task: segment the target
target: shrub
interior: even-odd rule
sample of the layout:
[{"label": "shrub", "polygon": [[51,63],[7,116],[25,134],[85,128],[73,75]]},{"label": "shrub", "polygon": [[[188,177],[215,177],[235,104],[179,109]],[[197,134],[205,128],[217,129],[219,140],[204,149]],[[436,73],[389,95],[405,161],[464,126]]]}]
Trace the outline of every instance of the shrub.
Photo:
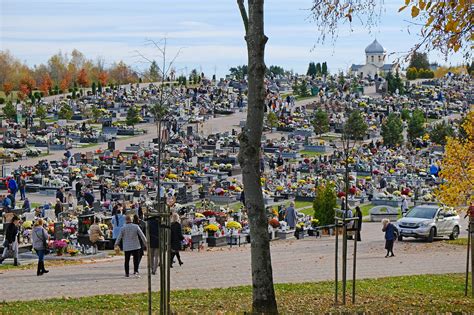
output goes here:
[{"label": "shrub", "polygon": [[337,206],[337,202],[335,188],[333,184],[327,182],[322,184],[317,187],[316,196],[313,203],[314,216],[319,222],[321,226],[329,225],[334,223],[335,209]]},{"label": "shrub", "polygon": [[0,98],[0,104],[4,104],[5,102],[5,98]]}]

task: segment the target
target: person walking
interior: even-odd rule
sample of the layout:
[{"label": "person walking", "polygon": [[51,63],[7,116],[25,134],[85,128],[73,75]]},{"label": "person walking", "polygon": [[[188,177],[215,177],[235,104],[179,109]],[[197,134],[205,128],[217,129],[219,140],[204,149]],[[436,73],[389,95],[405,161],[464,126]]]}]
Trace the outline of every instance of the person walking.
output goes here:
[{"label": "person walking", "polygon": [[5,239],[3,246],[4,246],[4,250],[2,255],[0,258],[0,265],[7,258],[9,250],[13,252],[14,266],[19,266],[18,257],[18,236],[20,221],[19,217],[13,214],[11,221],[6,230]]},{"label": "person walking", "polygon": [[172,269],[173,265],[172,266],[175,255],[177,257],[180,267],[183,263],[180,256],[181,244],[184,239],[184,237],[182,233],[182,227],[180,221],[179,215],[177,213],[173,213],[171,216],[171,259],[170,266]]},{"label": "person walking", "polygon": [[18,190],[18,186],[16,181],[15,178],[11,177],[8,182],[8,189],[10,190],[10,194],[13,196],[12,205],[12,209],[16,208],[15,207],[16,194]]},{"label": "person walking", "polygon": [[389,219],[383,219],[382,222],[383,226],[382,231],[385,232],[385,238],[386,242],[385,244],[385,248],[387,251],[385,258],[390,257],[394,257],[393,249],[394,243],[398,230],[392,223],[391,224]]},{"label": "person walking", "polygon": [[[133,216],[133,224],[134,224],[138,225],[140,229],[146,237],[146,226],[145,222],[141,220],[137,214],[136,214],[134,215]],[[139,239],[141,247],[139,250],[139,261],[138,263],[140,264],[142,257],[143,259],[144,252],[144,248],[146,248],[146,242],[144,243],[140,240]]]},{"label": "person walking", "polygon": [[139,271],[139,251],[141,248],[140,239],[146,245],[146,240],[145,236],[137,224],[133,224],[131,216],[126,216],[125,220],[126,222],[125,226],[121,229],[118,237],[115,242],[115,248],[117,248],[123,239],[123,250],[125,254],[125,260],[124,265],[125,273],[125,277],[129,277],[129,269],[130,257],[133,256],[134,274],[136,278],[140,278]]},{"label": "person walking", "polygon": [[47,244],[49,237],[47,231],[43,228],[44,221],[40,217],[36,222],[34,227],[32,231],[32,247],[34,248],[38,258],[37,276],[40,276],[44,274],[50,272],[45,269],[44,262],[44,257],[46,253],[47,248],[48,248]]},{"label": "person walking", "polygon": [[295,204],[292,200],[292,202],[290,202],[290,206],[285,210],[285,221],[291,229],[294,229],[297,223],[297,214],[295,208]]},{"label": "person walking", "polygon": [[152,265],[152,274],[155,275],[158,267],[160,263],[159,246],[159,222],[158,218],[155,217],[148,220],[150,237],[150,246]]},{"label": "person walking", "polygon": [[[121,209],[117,209],[117,210],[111,221],[113,229],[112,230],[112,237],[115,241],[117,239],[120,233],[122,228],[125,224],[125,217],[122,213],[122,211]],[[121,244],[120,247],[122,247]]]},{"label": "person walking", "polygon": [[355,216],[358,218],[357,223],[357,241],[361,241],[361,234],[362,222],[363,216],[361,210],[359,206],[356,206],[355,211]]}]

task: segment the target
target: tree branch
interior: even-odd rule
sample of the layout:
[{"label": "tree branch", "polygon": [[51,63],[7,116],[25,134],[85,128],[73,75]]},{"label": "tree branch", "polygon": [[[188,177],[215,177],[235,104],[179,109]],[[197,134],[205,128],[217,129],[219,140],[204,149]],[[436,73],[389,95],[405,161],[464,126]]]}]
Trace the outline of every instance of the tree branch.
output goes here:
[{"label": "tree branch", "polygon": [[248,28],[248,17],[244,3],[244,0],[237,0],[237,1],[241,15],[245,29],[246,34],[247,36]]}]

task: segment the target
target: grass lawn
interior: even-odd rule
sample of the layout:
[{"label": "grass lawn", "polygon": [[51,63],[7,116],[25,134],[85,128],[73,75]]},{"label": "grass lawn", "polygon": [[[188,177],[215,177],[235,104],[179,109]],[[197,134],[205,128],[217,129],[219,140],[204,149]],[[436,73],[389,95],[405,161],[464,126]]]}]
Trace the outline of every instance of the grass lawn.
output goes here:
[{"label": "grass lawn", "polygon": [[[50,260],[45,262],[46,268],[52,267],[53,266],[58,267],[56,266],[75,265],[81,264],[85,263],[81,260]],[[15,266],[12,264],[4,264],[0,265],[0,271],[7,270],[25,270],[36,269],[37,267],[36,261],[35,263],[29,264],[22,264],[19,266]],[[2,314],[2,305],[0,302],[0,314]],[[21,264],[21,259],[20,262]]]},{"label": "grass lawn", "polygon": [[[474,299],[470,297],[464,297],[464,274],[449,274],[447,275],[426,275],[397,277],[363,280],[357,281],[357,296],[355,305],[334,306],[334,283],[329,281],[317,283],[287,284],[275,284],[278,307],[281,314],[322,314],[329,313],[333,314],[364,313],[445,313],[449,312],[470,313],[474,308]],[[78,298],[62,298],[22,302],[0,302],[0,314],[65,313],[92,313],[96,314],[115,313],[128,314],[145,313],[147,309],[147,295],[144,293],[124,295],[107,295]],[[226,312],[232,314],[249,312],[251,308],[251,286],[243,286],[223,289],[201,290],[197,289],[173,291],[171,295],[171,309],[178,314],[222,314]],[[153,293],[153,312],[159,312],[159,293]],[[350,286],[347,292],[352,292]]]},{"label": "grass lawn", "polygon": [[445,241],[449,244],[456,245],[467,246],[468,242],[468,239],[466,238],[459,238],[455,240],[447,240]]},{"label": "grass lawn", "polygon": [[299,151],[299,153],[303,156],[310,157],[314,157],[322,155],[324,153],[311,151],[301,150],[303,151]]},{"label": "grass lawn", "polygon": [[374,207],[371,203],[367,204],[364,204],[360,206],[361,211],[363,216],[368,216],[369,214],[369,210]]}]

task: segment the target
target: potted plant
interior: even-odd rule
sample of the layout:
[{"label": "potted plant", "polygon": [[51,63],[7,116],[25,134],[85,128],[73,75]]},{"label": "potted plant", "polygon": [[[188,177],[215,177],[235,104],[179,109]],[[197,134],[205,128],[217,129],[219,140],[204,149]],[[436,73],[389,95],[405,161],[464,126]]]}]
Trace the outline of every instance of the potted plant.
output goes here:
[{"label": "potted plant", "polygon": [[295,236],[297,239],[301,239],[304,238],[304,223],[300,223],[295,226]]},{"label": "potted plant", "polygon": [[66,247],[67,247],[67,242],[64,240],[55,240],[52,245],[53,249],[57,250],[56,251],[56,255],[58,256],[62,256]]},{"label": "potted plant", "polygon": [[308,235],[311,236],[317,236],[318,233],[319,235],[317,228],[319,225],[319,220],[317,219],[312,219],[311,222],[311,227],[312,228],[308,229]]}]

